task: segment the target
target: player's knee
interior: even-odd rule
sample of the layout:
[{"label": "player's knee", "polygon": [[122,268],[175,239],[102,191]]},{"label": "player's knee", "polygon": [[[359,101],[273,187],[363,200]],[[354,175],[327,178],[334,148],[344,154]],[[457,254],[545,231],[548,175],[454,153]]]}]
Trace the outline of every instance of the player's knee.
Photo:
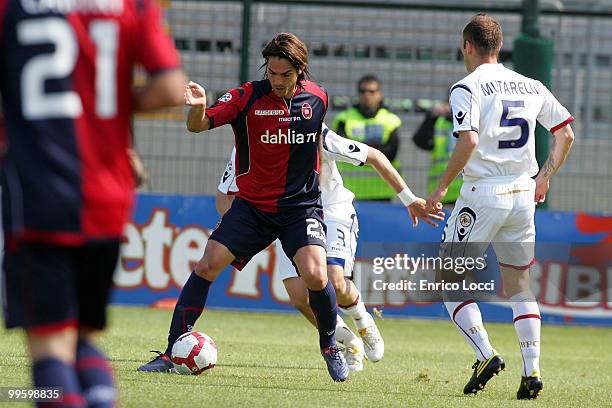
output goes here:
[{"label": "player's knee", "polygon": [[308,268],[300,273],[305,282],[308,288],[312,290],[322,290],[327,285],[328,281],[326,271],[324,267],[314,267]]},{"label": "player's knee", "polygon": [[76,327],[69,327],[69,328],[58,330],[50,334],[40,336],[28,331],[27,338],[32,359],[36,361],[50,356],[68,364],[73,364],[75,359],[75,353],[78,335]]},{"label": "player's knee", "polygon": [[195,273],[200,277],[209,281],[213,281],[219,274],[220,272],[219,268],[215,268],[214,264],[211,260],[204,256],[197,264],[195,269]]},{"label": "player's knee", "polygon": [[340,295],[344,294],[346,291],[346,282],[343,275],[341,274],[334,273],[330,274],[328,272],[328,277],[334,288],[336,292],[337,296]]}]

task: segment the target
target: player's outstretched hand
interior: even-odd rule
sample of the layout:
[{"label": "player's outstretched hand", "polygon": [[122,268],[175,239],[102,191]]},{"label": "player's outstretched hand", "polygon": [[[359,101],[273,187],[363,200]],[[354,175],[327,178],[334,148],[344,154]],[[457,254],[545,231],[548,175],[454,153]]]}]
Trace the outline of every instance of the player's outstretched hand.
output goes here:
[{"label": "player's outstretched hand", "polygon": [[537,203],[544,203],[545,201],[546,195],[549,188],[549,180],[540,179],[538,176],[535,180],[536,182],[535,196],[534,201]]},{"label": "player's outstretched hand", "polygon": [[435,209],[431,210],[428,206],[428,202],[421,198],[418,198],[415,202],[408,206],[408,210],[414,227],[418,226],[418,219],[420,219],[432,226],[436,227],[439,225],[433,220],[443,221],[445,215],[442,209],[442,204],[438,202],[439,203],[434,204]]},{"label": "player's outstretched hand", "polygon": [[202,86],[192,81],[190,81],[185,87],[184,96],[185,104],[189,106],[201,106],[206,107],[206,92]]},{"label": "player's outstretched hand", "polygon": [[433,191],[426,201],[427,205],[427,209],[431,212],[436,212],[442,210],[442,206],[441,202],[442,198],[446,195],[447,189],[439,189],[439,188]]}]

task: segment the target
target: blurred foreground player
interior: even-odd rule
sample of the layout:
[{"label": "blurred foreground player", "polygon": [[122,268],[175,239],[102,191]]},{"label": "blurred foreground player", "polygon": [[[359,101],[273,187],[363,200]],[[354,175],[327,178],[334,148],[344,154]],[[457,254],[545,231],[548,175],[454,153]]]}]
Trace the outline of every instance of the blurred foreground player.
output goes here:
[{"label": "blurred foreground player", "polygon": [[[30,2],[0,0],[0,89],[6,125],[7,149],[1,172],[2,203],[5,244],[3,275],[6,292],[5,318],[7,327],[25,328],[32,361],[34,387],[57,387],[63,389],[63,398],[51,406],[72,407],[90,406],[109,407],[116,403],[116,392],[111,368],[103,354],[93,344],[94,335],[106,326],[106,308],[124,226],[130,215],[133,198],[134,180],[127,152],[130,142],[130,119],[134,111],[146,111],[181,103],[184,78],[173,43],[162,28],[159,9],[153,0],[78,1],[74,2]],[[132,73],[137,62],[152,76],[143,88],[132,89]]]},{"label": "blurred foreground player", "polygon": [[[534,215],[536,202],[543,202],[549,187],[549,181],[566,159],[575,137],[569,124],[574,119],[542,83],[511,71],[497,62],[503,39],[500,24],[488,15],[480,14],[471,19],[463,30],[461,48],[467,70],[470,74],[450,88],[450,101],[453,117],[453,129],[458,141],[439,186],[429,198],[431,206],[443,198],[452,180],[463,170],[464,183],[443,235],[442,253],[446,256],[462,256],[481,257],[492,242],[499,262],[504,291],[512,306],[514,326],[519,342],[523,365],[522,378],[517,394],[518,399],[536,399],[543,387],[539,365],[541,324],[538,305],[529,285],[529,270],[534,261],[535,224]],[[445,293],[445,305],[452,319],[477,355],[473,375],[465,387],[464,393],[478,393],[492,376],[504,369],[505,363],[492,347],[482,323],[482,316],[476,303],[471,299],[452,298],[453,294]],[[538,122],[553,134],[553,143],[549,157],[539,172],[535,154],[535,129]]]},{"label": "blurred foreground player", "polygon": [[348,377],[347,363],[336,345],[335,332],[337,317],[336,293],[326,274],[326,243],[319,184],[319,156],[318,145],[328,102],[327,93],[315,83],[308,80],[308,52],[304,43],[291,33],[279,33],[262,49],[266,79],[246,83],[220,97],[211,108],[206,109],[206,94],[201,86],[192,82],[185,88],[185,103],[191,107],[187,121],[187,128],[193,132],[200,132],[231,123],[235,135],[237,184],[239,191],[232,205],[208,240],[203,257],[183,287],[173,314],[166,352],[138,369],[142,371],[169,371],[168,358],[173,344],[180,335],[191,329],[203,311],[210,286],[216,277],[231,263],[241,269],[251,258],[279,238],[286,254],[297,267],[309,291],[309,302],[317,320],[320,350],[333,381],[345,381]]}]

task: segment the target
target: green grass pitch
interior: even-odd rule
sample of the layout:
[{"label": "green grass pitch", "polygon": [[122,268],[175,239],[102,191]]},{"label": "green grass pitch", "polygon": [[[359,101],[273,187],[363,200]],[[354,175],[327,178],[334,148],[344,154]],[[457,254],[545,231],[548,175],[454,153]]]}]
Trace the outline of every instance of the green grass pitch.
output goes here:
[{"label": "green grass pitch", "polygon": [[[386,343],[385,359],[375,364],[366,362],[364,372],[353,374],[347,383],[333,383],[327,373],[324,362],[318,353],[316,331],[299,315],[244,312],[206,311],[195,328],[212,336],[219,348],[219,364],[210,373],[199,376],[136,373],[136,368],[153,356],[147,350],[164,348],[171,311],[130,307],[111,307],[111,328],[100,338],[100,343],[112,360],[120,390],[120,407],[234,407],[238,406],[263,407],[384,407],[388,406],[407,407],[507,407],[532,405],[539,407],[592,407],[611,406],[612,366],[612,328],[543,326],[541,363],[545,388],[541,398],[535,401],[516,401],[515,396],[520,378],[520,356],[513,326],[509,324],[487,324],[489,335],[498,352],[507,360],[506,370],[498,377],[494,377],[484,391],[475,396],[464,396],[461,391],[471,372],[474,355],[450,321],[376,319]],[[0,339],[0,386],[27,386],[30,382],[29,365],[21,333],[4,331]]]}]

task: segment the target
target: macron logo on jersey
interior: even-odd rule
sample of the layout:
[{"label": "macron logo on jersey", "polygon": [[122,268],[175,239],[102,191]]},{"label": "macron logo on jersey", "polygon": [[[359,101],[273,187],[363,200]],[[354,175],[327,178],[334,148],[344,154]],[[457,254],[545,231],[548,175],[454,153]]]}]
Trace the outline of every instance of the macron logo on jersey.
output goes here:
[{"label": "macron logo on jersey", "polygon": [[266,130],[266,133],[261,135],[260,138],[261,142],[267,144],[295,144],[314,143],[316,140],[317,132],[307,133],[308,134],[297,133],[289,128],[288,133],[284,134],[280,128],[277,133],[272,133],[268,130]]},{"label": "macron logo on jersey", "polygon": [[360,148],[353,144],[352,143],[349,147],[349,151],[352,153],[359,152],[361,151]]},{"label": "macron logo on jersey", "polygon": [[458,124],[462,124],[463,120],[464,120],[466,113],[466,112],[459,111],[455,116],[456,121],[457,119]]}]

